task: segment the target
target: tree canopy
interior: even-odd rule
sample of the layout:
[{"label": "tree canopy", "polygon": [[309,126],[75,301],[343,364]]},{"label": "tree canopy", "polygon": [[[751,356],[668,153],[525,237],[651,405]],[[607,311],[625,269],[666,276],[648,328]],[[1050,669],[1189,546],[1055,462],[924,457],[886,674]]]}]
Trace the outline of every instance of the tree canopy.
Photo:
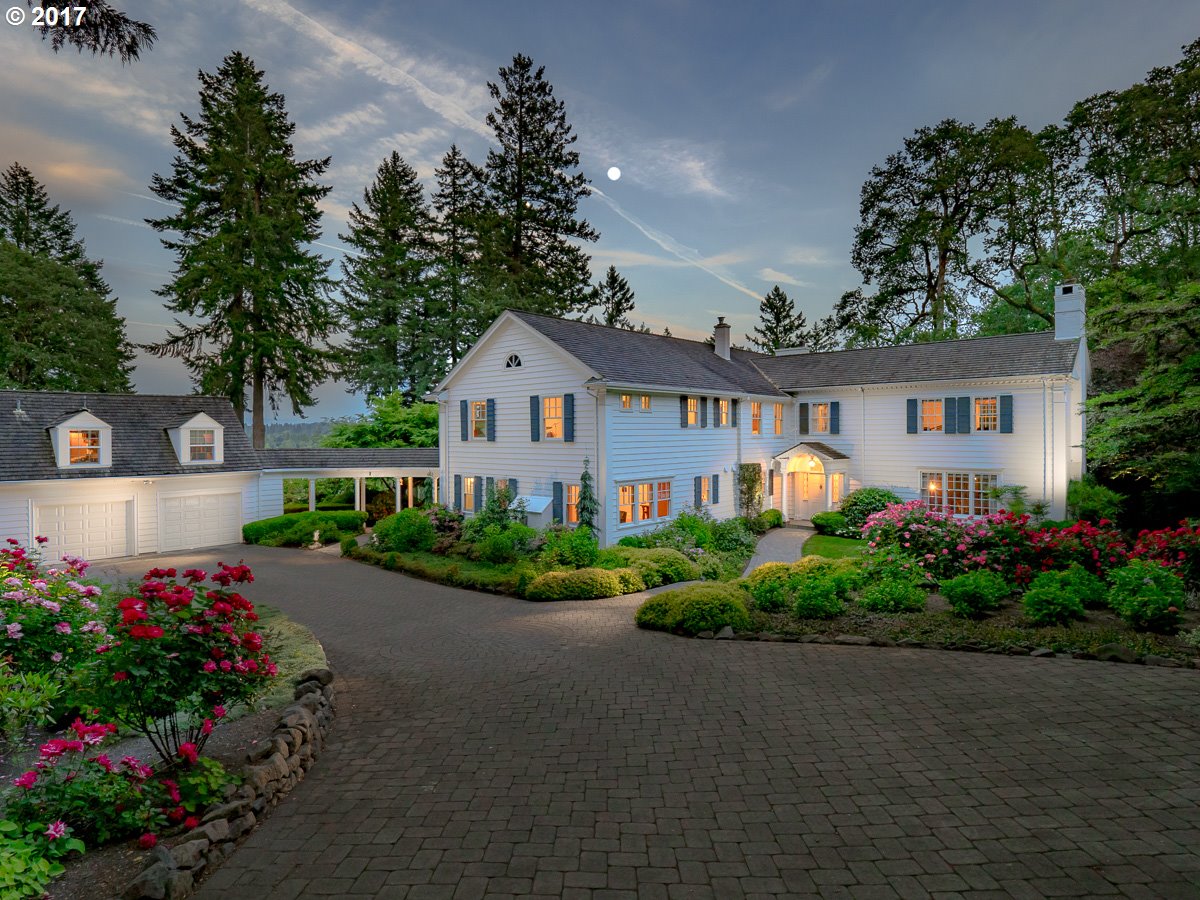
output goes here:
[{"label": "tree canopy", "polygon": [[436,447],[438,443],[438,406],[433,403],[408,404],[398,391],[390,394],[371,398],[368,402],[368,413],[353,419],[334,422],[330,433],[322,439],[322,447]]},{"label": "tree canopy", "polygon": [[760,352],[772,354],[781,348],[802,346],[808,342],[807,320],[803,312],[797,312],[794,301],[776,284],[766,295],[760,305],[760,321],[746,337],[752,347]]}]

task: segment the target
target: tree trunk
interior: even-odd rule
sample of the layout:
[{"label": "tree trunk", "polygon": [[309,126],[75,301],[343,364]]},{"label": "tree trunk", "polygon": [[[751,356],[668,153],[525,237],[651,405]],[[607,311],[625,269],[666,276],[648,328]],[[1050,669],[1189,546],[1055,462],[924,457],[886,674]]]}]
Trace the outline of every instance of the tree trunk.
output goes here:
[{"label": "tree trunk", "polygon": [[265,381],[262,360],[256,357],[254,361],[253,384],[252,444],[254,448],[260,450],[265,448]]}]

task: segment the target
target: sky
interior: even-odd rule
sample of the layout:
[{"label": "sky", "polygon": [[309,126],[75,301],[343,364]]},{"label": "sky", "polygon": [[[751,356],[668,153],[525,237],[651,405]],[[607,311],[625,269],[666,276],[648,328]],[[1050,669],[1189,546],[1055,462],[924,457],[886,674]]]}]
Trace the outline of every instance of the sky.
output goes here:
[{"label": "sky", "polygon": [[[386,155],[396,149],[430,186],[435,168],[452,142],[481,164],[489,146],[487,82],[519,52],[543,66],[577,135],[582,168],[595,190],[579,211],[602,235],[589,249],[596,278],[614,264],[637,293],[634,319],[684,337],[703,338],[719,314],[732,323],[736,342],[754,325],[762,296],[778,283],[812,322],[861,281],[849,262],[862,182],[915,129],[950,117],[977,123],[1013,114],[1032,129],[1061,120],[1078,99],[1135,83],[1153,66],[1172,64],[1200,33],[1200,5],[1193,0],[1050,0],[891,2],[664,0],[577,2],[454,0],[114,0],[116,7],[155,26],[160,40],[134,64],[52,50],[29,28],[0,24],[0,168],[19,160],[47,185],[53,200],[72,212],[90,255],[101,259],[133,342],[159,341],[173,321],[154,292],[170,279],[174,259],[143,220],[165,211],[147,187],[153,175],[171,171],[170,125],[197,109],[198,71],[214,71],[228,53],[241,49],[265,72],[270,89],[285,94],[299,158],[332,157],[319,251],[339,262],[346,215]],[[133,379],[140,392],[187,393],[193,388],[181,363],[141,355]],[[308,419],[352,415],[363,410],[362,400],[333,381],[320,389]],[[276,420],[296,420],[286,402]]]}]

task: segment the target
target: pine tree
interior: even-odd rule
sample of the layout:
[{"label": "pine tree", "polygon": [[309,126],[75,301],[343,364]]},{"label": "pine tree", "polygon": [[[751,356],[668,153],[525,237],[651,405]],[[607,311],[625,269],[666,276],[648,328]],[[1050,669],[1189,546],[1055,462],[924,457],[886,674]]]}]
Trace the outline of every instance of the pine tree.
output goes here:
[{"label": "pine tree", "polygon": [[589,316],[588,321],[629,330],[639,330],[627,316],[635,309],[635,294],[624,277],[620,275],[614,266],[610,265],[604,279],[596,285],[594,304],[599,307],[600,317]]},{"label": "pine tree", "polygon": [[497,302],[537,312],[559,316],[590,307],[589,258],[577,242],[597,240],[599,234],[576,213],[579,200],[588,194],[588,180],[579,169],[579,153],[571,148],[577,139],[566,119],[564,102],[553,97],[553,87],[544,77],[544,67],[534,68],[531,58],[518,54],[510,65],[499,70],[500,84],[489,82],[488,88],[497,105],[486,121],[494,131],[498,148],[489,151],[485,175],[487,200],[492,220],[483,259],[490,269],[484,282]]},{"label": "pine tree", "polygon": [[490,322],[485,320],[478,280],[481,254],[480,230],[484,207],[483,170],[469,161],[456,145],[452,145],[435,172],[437,187],[432,196],[432,205],[438,216],[435,226],[437,275],[433,284],[432,299],[436,302],[438,315],[426,324],[436,333],[438,349],[451,365],[455,365]]},{"label": "pine tree", "polygon": [[415,170],[394,151],[380,164],[374,181],[364,190],[363,205],[353,204],[349,214],[350,231],[338,237],[357,251],[343,260],[345,308],[349,340],[342,355],[340,373],[351,388],[375,397],[401,391],[408,403],[425,394],[445,373],[444,359],[433,345],[431,326],[444,318],[429,311],[426,300],[432,256],[432,220]]},{"label": "pine tree", "polygon": [[585,458],[583,471],[580,477],[580,489],[576,507],[579,527],[585,527],[591,530],[595,530],[595,520],[599,513],[599,505],[593,486],[593,478],[589,471],[589,460]]},{"label": "pine tree", "polygon": [[170,177],[155,175],[150,189],[179,210],[149,224],[166,235],[161,243],[176,254],[175,278],[159,292],[170,311],[199,319],[194,325],[178,320],[164,341],[146,348],[155,354],[182,358],[201,391],[229,397],[241,418],[250,392],[255,448],[265,444],[265,403],[275,406],[281,393],[287,396],[295,414],[315,402],[311,391],[329,375],[335,354],[323,344],[336,326],[336,312],[329,302],[328,262],[304,246],[320,236],[318,202],[330,189],[316,182],[329,166],[329,159],[297,161],[290,140],[296,126],[288,119],[282,94],[270,93],[253,61],[236,51],[212,74],[200,72],[200,115],[195,119],[182,115],[183,127],[171,126],[176,153]]},{"label": "pine tree", "polygon": [[746,337],[753,347],[760,352],[772,354],[780,348],[803,345],[807,337],[807,323],[803,312],[796,312],[794,303],[779,286],[775,285],[764,298],[760,305],[760,321]]}]

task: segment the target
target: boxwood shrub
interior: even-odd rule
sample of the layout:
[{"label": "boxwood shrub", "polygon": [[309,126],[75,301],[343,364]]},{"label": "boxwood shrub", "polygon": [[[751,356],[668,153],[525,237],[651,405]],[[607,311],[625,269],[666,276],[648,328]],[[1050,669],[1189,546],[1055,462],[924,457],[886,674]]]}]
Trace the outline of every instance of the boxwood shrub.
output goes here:
[{"label": "boxwood shrub", "polygon": [[271,546],[302,546],[311,543],[313,531],[320,531],[322,541],[327,543],[340,541],[345,534],[357,534],[363,531],[367,516],[366,512],[349,510],[345,511],[320,511],[289,514],[256,521],[244,525],[242,531],[243,540],[247,543]]},{"label": "boxwood shrub", "polygon": [[757,567],[746,577],[745,586],[752,598],[754,607],[761,611],[769,613],[781,611],[788,606],[790,595],[789,583],[793,573],[791,564],[782,562],[768,562]]},{"label": "boxwood shrub", "polygon": [[1010,584],[999,574],[984,570],[980,570],[961,575],[943,582],[940,586],[939,591],[957,615],[970,618],[979,617],[999,607],[1002,602],[1011,592]]},{"label": "boxwood shrub", "polygon": [[839,537],[856,538],[862,537],[860,531],[850,527],[845,516],[841,512],[827,511],[813,514],[811,518],[812,525],[819,534]]},{"label": "boxwood shrub", "polygon": [[700,576],[699,567],[679,551],[669,548],[641,548],[618,545],[615,550],[625,561],[641,575],[647,587],[651,587],[684,581],[697,580]]},{"label": "boxwood shrub", "polygon": [[572,600],[596,599],[617,596],[622,593],[621,579],[614,571],[592,568],[585,568],[571,571],[554,571],[543,574],[532,580],[528,585],[525,592],[526,599],[537,601]]},{"label": "boxwood shrub", "polygon": [[749,615],[744,602],[744,592],[735,585],[706,583],[686,586],[676,591],[664,592],[648,599],[636,612],[635,621],[639,627],[670,631],[680,631],[691,636],[703,631],[717,631],[728,625],[736,631],[746,631],[750,626]]},{"label": "boxwood shrub", "polygon": [[381,519],[376,523],[373,533],[374,543],[383,551],[411,552],[431,550],[437,538],[435,527],[427,514],[417,509],[403,509],[398,513]]}]

